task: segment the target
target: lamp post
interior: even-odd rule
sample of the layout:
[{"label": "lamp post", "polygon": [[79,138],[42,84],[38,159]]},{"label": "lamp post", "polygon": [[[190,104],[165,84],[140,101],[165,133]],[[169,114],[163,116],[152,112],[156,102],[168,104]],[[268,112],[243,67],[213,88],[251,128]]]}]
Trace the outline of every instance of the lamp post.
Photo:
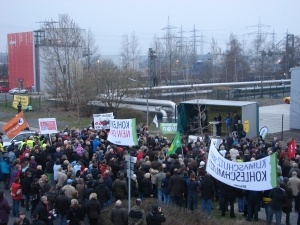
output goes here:
[{"label": "lamp post", "polygon": [[130,80],[134,82],[136,82],[140,84],[143,89],[144,92],[146,96],[147,101],[146,105],[147,103],[147,107],[146,120],[146,124],[148,128],[149,118],[149,112],[148,97],[148,92],[145,88],[143,84],[139,81],[131,78],[127,78]]}]

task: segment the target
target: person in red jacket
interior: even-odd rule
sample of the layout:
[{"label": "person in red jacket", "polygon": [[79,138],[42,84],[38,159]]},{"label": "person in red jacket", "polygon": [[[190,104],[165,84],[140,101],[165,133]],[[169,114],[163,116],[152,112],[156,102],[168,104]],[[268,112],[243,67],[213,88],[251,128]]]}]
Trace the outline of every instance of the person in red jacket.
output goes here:
[{"label": "person in red jacket", "polygon": [[12,212],[14,217],[19,217],[19,207],[22,197],[22,188],[20,182],[20,178],[18,177],[17,176],[11,186],[11,196],[13,203]]}]

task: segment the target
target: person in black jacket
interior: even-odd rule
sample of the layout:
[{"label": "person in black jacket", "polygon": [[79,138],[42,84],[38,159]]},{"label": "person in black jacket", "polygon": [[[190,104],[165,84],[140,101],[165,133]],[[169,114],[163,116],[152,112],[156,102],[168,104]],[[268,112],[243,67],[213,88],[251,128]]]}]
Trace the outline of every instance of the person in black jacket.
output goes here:
[{"label": "person in black jacket", "polygon": [[262,195],[263,194],[259,191],[246,190],[244,193],[247,203],[247,216],[246,220],[249,221],[251,221],[253,216],[255,221],[258,221],[258,212],[260,201]]},{"label": "person in black jacket", "polygon": [[202,212],[203,212],[207,214],[205,215],[209,217],[211,214],[213,197],[214,197],[215,190],[213,181],[211,179],[209,174],[206,174],[202,180],[201,182],[201,186],[200,191],[201,189],[202,203]]},{"label": "person in black jacket", "polygon": [[80,225],[81,221],[85,220],[84,219],[84,211],[81,205],[78,204],[78,200],[76,199],[72,199],[71,201],[71,205],[69,209],[68,208],[67,218],[69,221],[69,225]]},{"label": "person in black jacket", "polygon": [[162,212],[161,208],[156,205],[154,205],[152,206],[152,210],[148,215],[147,213],[146,219],[147,225],[161,225],[164,221],[165,223],[166,219],[163,213]]},{"label": "person in black jacket", "polygon": [[47,224],[43,221],[39,219],[39,216],[37,212],[33,212],[32,215],[32,221],[31,225],[45,225]]},{"label": "person in black jacket", "polygon": [[34,211],[34,212],[38,214],[39,218],[39,220],[43,221],[46,225],[50,224],[49,223],[50,215],[48,211],[48,201],[46,196],[42,196],[41,199],[41,200],[36,207]]},{"label": "person in black jacket", "polygon": [[284,188],[284,184],[280,182],[279,186],[271,190],[269,196],[271,199],[270,207],[268,216],[267,221],[267,225],[271,225],[273,217],[273,214],[276,214],[275,215],[276,224],[281,224],[282,208],[286,198],[286,194]]},{"label": "person in black jacket", "polygon": [[101,208],[103,208],[105,204],[106,203],[110,200],[110,196],[111,196],[109,188],[104,184],[104,180],[102,179],[103,178],[99,179],[97,187],[95,188],[95,192],[97,195],[98,200],[100,204]]},{"label": "person in black jacket", "polygon": [[25,198],[25,203],[26,211],[29,211],[29,203],[31,191],[31,186],[32,180],[31,173],[30,171],[26,171],[25,174],[25,176],[21,183],[22,188],[22,192]]},{"label": "person in black jacket", "polygon": [[222,211],[222,212],[221,216],[223,217],[225,216],[225,212],[227,209],[228,202],[230,205],[230,216],[231,218],[235,218],[236,217],[234,213],[234,204],[236,196],[236,190],[235,188],[228,185],[224,183],[220,182],[220,192],[223,198]]},{"label": "person in black jacket", "polygon": [[95,193],[91,193],[89,197],[89,202],[87,203],[86,210],[88,216],[89,222],[90,225],[97,225],[98,220],[100,216],[101,208],[100,204],[97,199],[97,194]]},{"label": "person in black jacket", "polygon": [[59,195],[56,198],[55,204],[56,208],[57,216],[57,221],[58,225],[63,225],[67,223],[67,213],[71,203],[71,199],[66,195],[65,196],[65,191],[61,191]]}]

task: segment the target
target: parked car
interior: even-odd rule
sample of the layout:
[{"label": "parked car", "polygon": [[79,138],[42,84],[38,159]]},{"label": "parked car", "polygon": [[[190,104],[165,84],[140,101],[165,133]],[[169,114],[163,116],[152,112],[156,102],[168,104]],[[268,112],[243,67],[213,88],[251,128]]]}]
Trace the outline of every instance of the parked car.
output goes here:
[{"label": "parked car", "polygon": [[32,131],[21,131],[20,133],[13,138],[11,139],[6,136],[8,135],[3,135],[2,137],[3,143],[3,147],[6,152],[7,147],[14,141],[15,141],[15,145],[18,145],[19,146],[22,141],[25,137],[27,138],[31,136],[34,136],[36,132]]},{"label": "parked car", "polygon": [[8,91],[10,92],[8,93],[13,94],[27,94],[28,92],[28,90],[19,88],[14,88]]},{"label": "parked car", "polygon": [[8,92],[9,90],[9,88],[4,86],[0,86],[0,93],[4,92]]},{"label": "parked car", "polygon": [[290,104],[290,97],[284,97],[283,101],[287,104]]}]

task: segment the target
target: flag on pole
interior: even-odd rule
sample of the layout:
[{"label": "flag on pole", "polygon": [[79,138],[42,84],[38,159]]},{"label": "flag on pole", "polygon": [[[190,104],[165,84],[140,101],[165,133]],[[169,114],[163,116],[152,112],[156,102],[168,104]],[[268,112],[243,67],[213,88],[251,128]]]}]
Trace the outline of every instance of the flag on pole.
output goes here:
[{"label": "flag on pole", "polygon": [[296,153],[296,143],[294,138],[292,138],[290,142],[288,144],[288,150],[289,158],[291,159],[295,157]]},{"label": "flag on pole", "polygon": [[28,127],[29,127],[27,122],[26,121],[22,111],[19,113],[3,126],[2,130],[5,132],[8,137],[8,138],[12,138],[18,134],[23,130]]},{"label": "flag on pole", "polygon": [[158,122],[157,115],[156,113],[153,119],[153,122],[156,126],[157,129],[159,127]]},{"label": "flag on pole", "polygon": [[178,147],[181,147],[181,137],[179,132],[178,131],[170,147],[167,152],[167,156],[168,156],[175,153]]}]

